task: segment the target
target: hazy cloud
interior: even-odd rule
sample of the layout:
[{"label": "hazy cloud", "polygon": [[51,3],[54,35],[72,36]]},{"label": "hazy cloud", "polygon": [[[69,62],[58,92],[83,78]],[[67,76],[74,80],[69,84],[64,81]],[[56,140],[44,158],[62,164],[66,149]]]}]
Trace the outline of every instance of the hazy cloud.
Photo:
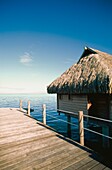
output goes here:
[{"label": "hazy cloud", "polygon": [[27,66],[31,65],[32,61],[33,62],[32,56],[27,52],[25,52],[23,56],[20,56],[20,63],[24,64],[25,65],[29,65]]},{"label": "hazy cloud", "polygon": [[21,88],[17,87],[12,87],[0,86],[0,93],[2,94],[15,93],[19,93],[23,92],[24,94],[25,88],[23,88],[19,87]]},{"label": "hazy cloud", "polygon": [[76,61],[76,60],[72,58],[67,58],[64,62],[64,64],[71,64],[71,65],[77,62]]}]

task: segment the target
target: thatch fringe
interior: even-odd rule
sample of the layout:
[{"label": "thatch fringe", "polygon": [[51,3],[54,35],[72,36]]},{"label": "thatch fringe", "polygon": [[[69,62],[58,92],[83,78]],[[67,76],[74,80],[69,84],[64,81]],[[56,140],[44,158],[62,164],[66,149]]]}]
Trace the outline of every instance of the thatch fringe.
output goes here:
[{"label": "thatch fringe", "polygon": [[70,93],[68,94],[83,93],[107,93],[112,94],[112,55],[96,50],[92,49],[86,47],[86,48],[83,53],[77,64],[75,64],[66,71],[58,78],[49,85],[47,89],[48,93],[61,93],[65,94]]}]

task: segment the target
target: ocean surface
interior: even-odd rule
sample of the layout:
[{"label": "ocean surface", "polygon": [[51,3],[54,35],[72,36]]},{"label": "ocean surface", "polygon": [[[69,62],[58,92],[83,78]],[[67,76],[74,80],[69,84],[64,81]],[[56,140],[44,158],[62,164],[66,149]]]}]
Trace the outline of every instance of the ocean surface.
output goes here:
[{"label": "ocean surface", "polygon": [[[67,121],[67,119],[66,115],[62,113],[59,116],[59,113],[57,111],[57,99],[56,95],[52,94],[1,94],[0,97],[0,108],[18,108],[20,100],[24,101],[23,102],[23,108],[27,108],[27,103],[29,99],[31,103],[31,108],[35,109],[34,110],[34,112],[31,112],[31,116],[42,122],[42,105],[45,104],[46,104],[47,121],[47,125],[53,128],[58,132],[64,135],[64,136],[68,136],[72,138],[74,140],[79,141],[78,126],[77,128],[78,123],[78,119],[74,118],[71,118],[71,123],[75,125],[71,125],[71,132],[68,133],[67,127],[68,127],[67,123],[63,121]],[[63,120],[62,122],[61,119]]]}]

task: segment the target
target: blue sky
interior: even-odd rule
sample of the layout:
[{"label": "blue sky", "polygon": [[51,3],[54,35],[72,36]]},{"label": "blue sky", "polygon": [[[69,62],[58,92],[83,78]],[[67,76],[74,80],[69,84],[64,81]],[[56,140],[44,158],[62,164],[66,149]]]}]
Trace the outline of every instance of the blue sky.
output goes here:
[{"label": "blue sky", "polygon": [[46,92],[46,88],[50,83],[78,60],[81,55],[83,51],[83,47],[87,46],[101,50],[106,52],[112,54],[112,0],[44,0],[0,0],[0,93],[42,93]]}]

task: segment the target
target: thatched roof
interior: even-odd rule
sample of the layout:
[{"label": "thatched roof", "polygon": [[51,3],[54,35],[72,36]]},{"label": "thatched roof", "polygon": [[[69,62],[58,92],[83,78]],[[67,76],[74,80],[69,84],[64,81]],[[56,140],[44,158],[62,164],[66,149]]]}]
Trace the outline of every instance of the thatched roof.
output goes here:
[{"label": "thatched roof", "polygon": [[53,93],[72,94],[81,93],[85,94],[90,93],[107,93],[112,94],[112,55],[102,52],[98,50],[95,50],[91,48],[85,47],[84,51],[81,57],[77,63],[72,66],[66,71],[58,78],[51,83],[47,88],[48,93]]}]

